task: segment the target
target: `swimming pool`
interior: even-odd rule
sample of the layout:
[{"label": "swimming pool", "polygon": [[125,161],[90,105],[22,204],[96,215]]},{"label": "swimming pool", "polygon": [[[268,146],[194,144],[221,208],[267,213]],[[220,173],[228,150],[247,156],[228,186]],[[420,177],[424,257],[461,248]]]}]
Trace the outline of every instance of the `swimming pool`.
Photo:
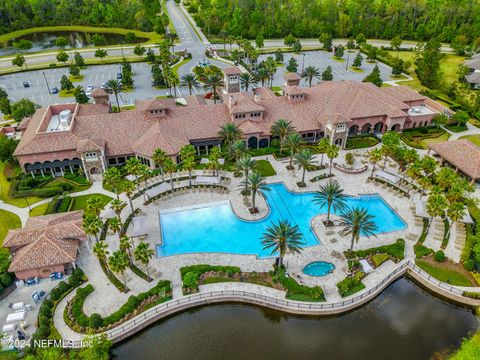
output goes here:
[{"label": "swimming pool", "polygon": [[316,261],[306,265],[303,269],[303,273],[307,275],[315,277],[319,277],[327,275],[331,273],[335,268],[335,267],[332,263],[321,261]]},{"label": "swimming pool", "polygon": [[[264,193],[271,211],[267,217],[259,221],[245,221],[236,216],[228,201],[203,205],[197,208],[160,211],[160,228],[163,244],[157,247],[157,256],[164,256],[199,252],[203,253],[208,252],[242,254],[255,254],[262,258],[271,256],[270,251],[262,250],[261,238],[267,226],[281,219],[286,219],[298,226],[303,235],[305,246],[313,246],[319,243],[310,226],[311,219],[319,214],[326,213],[326,207],[321,209],[312,202],[315,193],[291,193],[282,182],[269,185],[270,190]],[[354,197],[348,197],[347,206],[362,206],[375,216],[375,220],[379,233],[403,230],[407,225],[384,200],[377,194]]]}]

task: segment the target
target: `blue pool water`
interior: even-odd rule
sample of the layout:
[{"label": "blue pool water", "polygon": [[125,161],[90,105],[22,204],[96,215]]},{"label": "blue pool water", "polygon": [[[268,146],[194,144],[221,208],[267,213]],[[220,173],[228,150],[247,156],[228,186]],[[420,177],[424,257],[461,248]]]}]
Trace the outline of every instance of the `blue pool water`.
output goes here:
[{"label": "blue pool water", "polygon": [[[293,193],[288,191],[282,182],[269,185],[270,191],[266,191],[265,195],[271,212],[265,219],[258,221],[243,221],[235,215],[229,203],[205,205],[205,207],[162,213],[160,219],[163,245],[157,247],[157,255],[162,256],[200,252],[209,252],[243,254],[255,254],[262,258],[272,256],[269,250],[262,250],[261,238],[266,228],[272,222],[276,223],[280,219],[287,219],[292,223],[298,225],[303,235],[305,246],[316,246],[319,242],[310,227],[311,218],[326,212],[326,208],[320,208],[312,202],[315,193]],[[380,196],[376,194],[347,198],[347,206],[361,206],[367,209],[371,215],[375,215],[375,221],[378,228],[377,233],[396,231],[404,229],[407,225]]]},{"label": "blue pool water", "polygon": [[332,272],[335,268],[336,267],[332,264],[327,262],[319,261],[314,262],[310,263],[304,267],[303,272],[305,274],[310,276],[319,277],[324,276]]}]

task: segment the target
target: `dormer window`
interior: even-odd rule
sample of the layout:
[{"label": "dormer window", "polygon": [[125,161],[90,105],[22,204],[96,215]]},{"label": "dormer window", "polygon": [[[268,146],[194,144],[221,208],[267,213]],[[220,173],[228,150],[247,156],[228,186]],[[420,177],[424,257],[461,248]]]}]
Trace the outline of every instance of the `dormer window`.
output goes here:
[{"label": "dormer window", "polygon": [[252,117],[259,117],[261,116],[261,112],[254,112],[249,115]]},{"label": "dormer window", "polygon": [[246,114],[236,114],[234,115],[235,119],[244,119],[246,116]]},{"label": "dormer window", "polygon": [[94,161],[98,160],[97,153],[95,152],[89,152],[85,153],[85,160],[88,161]]},{"label": "dormer window", "polygon": [[337,124],[336,128],[338,132],[339,131],[345,131],[346,129],[346,124],[342,123],[341,124]]},{"label": "dormer window", "polygon": [[150,110],[150,113],[153,115],[162,115],[164,114],[164,110],[162,109],[152,109],[154,110]]}]

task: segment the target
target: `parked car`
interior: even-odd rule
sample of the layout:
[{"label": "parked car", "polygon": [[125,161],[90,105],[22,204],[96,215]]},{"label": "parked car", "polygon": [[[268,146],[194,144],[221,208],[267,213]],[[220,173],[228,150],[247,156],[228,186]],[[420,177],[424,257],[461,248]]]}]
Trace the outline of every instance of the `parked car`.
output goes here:
[{"label": "parked car", "polygon": [[51,91],[52,94],[58,94],[59,93],[59,89],[57,87],[53,87]]},{"label": "parked car", "polygon": [[39,281],[38,277],[31,277],[26,280],[26,284],[28,285],[32,285],[40,283],[39,282]]},{"label": "parked car", "polygon": [[26,82],[23,82],[23,87],[25,88],[29,88],[30,86],[29,82],[28,81],[24,81]]},{"label": "parked car", "polygon": [[62,279],[63,277],[63,273],[61,272],[55,272],[50,274],[50,280],[55,280]]},{"label": "parked car", "polygon": [[121,80],[123,76],[122,75],[121,73],[117,73],[116,78],[117,80]]},{"label": "parked car", "polygon": [[103,90],[107,89],[107,85],[105,82],[101,84],[101,89],[105,89]]}]

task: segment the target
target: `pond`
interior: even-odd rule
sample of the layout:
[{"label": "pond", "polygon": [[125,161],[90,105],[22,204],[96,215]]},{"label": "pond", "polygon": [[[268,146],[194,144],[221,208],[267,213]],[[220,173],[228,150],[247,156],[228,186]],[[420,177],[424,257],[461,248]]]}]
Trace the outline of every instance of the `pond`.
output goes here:
[{"label": "pond", "polygon": [[[34,44],[30,52],[36,52],[46,50],[55,50],[59,49],[55,44],[56,39],[61,36],[65,37],[69,41],[69,45],[65,48],[77,48],[90,47],[94,46],[91,39],[94,33],[81,32],[67,31],[62,32],[38,32],[25,35],[10,41],[6,44],[0,44],[0,56],[13,54],[17,52],[12,46],[13,42],[23,39],[29,40]],[[123,43],[125,36],[120,34],[106,33],[100,33],[105,38],[106,44],[104,45],[113,45]],[[136,37],[134,43],[138,43],[146,41],[148,39]]]},{"label": "pond", "polygon": [[255,359],[353,359],[357,360],[384,359],[428,359],[434,354],[444,353],[459,346],[462,339],[477,330],[479,322],[472,312],[441,301],[426,293],[407,279],[400,279],[367,305],[353,312],[338,317],[303,317],[283,314],[277,311],[236,304],[226,304],[203,307],[184,312],[159,322],[113,349],[114,359],[197,359]]}]

